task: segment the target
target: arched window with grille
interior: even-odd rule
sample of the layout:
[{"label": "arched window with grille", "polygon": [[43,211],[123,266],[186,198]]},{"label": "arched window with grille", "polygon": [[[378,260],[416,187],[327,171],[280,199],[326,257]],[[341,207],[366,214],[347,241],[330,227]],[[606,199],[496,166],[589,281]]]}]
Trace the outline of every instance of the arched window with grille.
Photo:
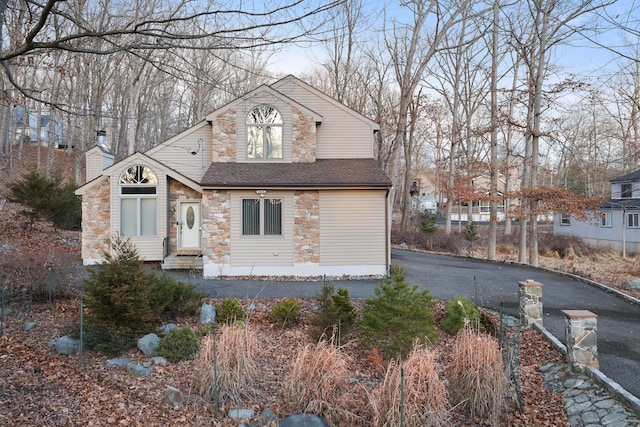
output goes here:
[{"label": "arched window with grille", "polygon": [[281,114],[274,107],[267,105],[259,105],[251,110],[247,116],[246,120],[247,130],[247,158],[252,159],[283,159],[283,120]]},{"label": "arched window with grille", "polygon": [[134,165],[125,170],[121,175],[119,180],[120,190],[120,234],[124,236],[153,236],[157,235],[157,188],[158,182],[157,175],[148,167],[141,165]]}]

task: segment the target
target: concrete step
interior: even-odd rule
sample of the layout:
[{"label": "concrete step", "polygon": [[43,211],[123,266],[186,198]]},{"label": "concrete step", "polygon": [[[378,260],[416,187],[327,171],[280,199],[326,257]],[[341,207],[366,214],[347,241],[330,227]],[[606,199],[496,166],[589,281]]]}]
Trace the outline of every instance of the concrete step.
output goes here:
[{"label": "concrete step", "polygon": [[202,270],[203,268],[203,259],[201,255],[181,255],[171,254],[165,258],[160,267],[164,270],[193,270],[191,269]]}]

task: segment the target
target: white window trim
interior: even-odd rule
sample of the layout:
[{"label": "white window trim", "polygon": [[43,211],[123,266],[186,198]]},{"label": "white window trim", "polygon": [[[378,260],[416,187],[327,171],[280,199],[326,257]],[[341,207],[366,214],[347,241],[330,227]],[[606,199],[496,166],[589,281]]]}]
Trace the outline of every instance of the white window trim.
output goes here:
[{"label": "white window trim", "polygon": [[[280,196],[276,197],[251,197],[244,196],[240,198],[240,234],[241,238],[246,239],[256,238],[257,239],[279,239],[284,238],[284,214],[285,216],[284,208],[285,198]],[[282,206],[280,212],[280,234],[270,234],[268,235],[264,233],[265,228],[264,219],[264,208],[266,199],[279,200]],[[258,210],[259,220],[259,234],[244,234],[243,230],[244,218],[244,200],[259,200],[260,206]]]},{"label": "white window trim", "polygon": [[[626,214],[625,222],[626,228],[634,229],[639,228],[640,228],[640,212],[634,211],[627,211]],[[632,221],[628,220],[632,217],[636,217],[634,221],[635,225],[631,225]]]},{"label": "white window trim", "polygon": [[559,225],[564,226],[570,226],[571,224],[571,217],[569,213],[561,213],[560,216],[559,221]]},{"label": "white window trim", "polygon": [[[120,219],[119,228],[119,233],[124,236],[129,237],[143,237],[145,238],[158,236],[158,198],[157,194],[158,182],[157,173],[147,166],[141,165],[135,165],[122,171],[119,180],[119,188],[120,196],[119,201],[120,205],[119,214]],[[129,200],[133,199],[136,200],[136,234],[124,234],[123,229],[123,223],[122,200]],[[154,220],[155,228],[153,234],[142,234],[142,200],[155,200],[155,216]],[[153,175],[153,179],[154,183],[122,183],[122,176],[133,167],[142,167],[148,169]],[[124,188],[154,188],[154,193],[123,193]]]},{"label": "white window trim", "polygon": [[601,228],[611,228],[612,226],[612,213],[610,212],[601,212],[601,215],[599,223]]},{"label": "white window trim", "polygon": [[[281,161],[284,160],[285,154],[285,126],[284,117],[280,110],[274,106],[269,104],[259,104],[250,109],[245,119],[245,131],[246,135],[245,140],[245,148],[244,150],[246,159],[250,161],[263,162]],[[281,157],[264,157],[265,146],[264,141],[266,133],[266,128],[280,128],[280,145]],[[261,107],[266,107],[271,108],[277,112],[281,122],[279,123],[250,123],[249,120],[250,113],[254,110]],[[257,127],[262,128],[263,146],[262,144],[263,157],[250,157],[248,147],[250,133],[249,132],[249,127]]]}]

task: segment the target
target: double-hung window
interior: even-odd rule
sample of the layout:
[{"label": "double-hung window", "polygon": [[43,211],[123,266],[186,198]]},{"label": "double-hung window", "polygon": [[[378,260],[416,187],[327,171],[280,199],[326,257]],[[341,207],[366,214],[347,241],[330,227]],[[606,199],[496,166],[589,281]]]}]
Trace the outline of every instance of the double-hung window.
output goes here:
[{"label": "double-hung window", "polygon": [[247,198],[242,200],[242,234],[246,236],[278,236],[282,235],[282,210],[283,200],[271,198]]},{"label": "double-hung window", "polygon": [[157,235],[157,227],[156,223],[157,211],[157,186],[158,182],[156,174],[148,167],[140,165],[136,165],[129,168],[122,173],[119,180],[120,188],[120,233],[124,236],[153,236]]},{"label": "double-hung window", "polygon": [[281,114],[273,107],[266,105],[260,105],[251,110],[247,116],[246,120],[247,130],[247,158],[252,159],[283,159],[283,120]]},{"label": "double-hung window", "polygon": [[568,213],[561,213],[560,216],[560,225],[565,226],[571,225],[571,215]]},{"label": "double-hung window", "polygon": [[611,212],[601,212],[600,215],[600,227],[605,228],[611,228],[612,226],[612,216]]},{"label": "double-hung window", "polygon": [[630,183],[622,183],[621,186],[621,198],[632,198],[632,184]]},{"label": "double-hung window", "polygon": [[627,228],[640,228],[640,213],[638,212],[627,212],[626,217],[627,223],[626,221]]}]

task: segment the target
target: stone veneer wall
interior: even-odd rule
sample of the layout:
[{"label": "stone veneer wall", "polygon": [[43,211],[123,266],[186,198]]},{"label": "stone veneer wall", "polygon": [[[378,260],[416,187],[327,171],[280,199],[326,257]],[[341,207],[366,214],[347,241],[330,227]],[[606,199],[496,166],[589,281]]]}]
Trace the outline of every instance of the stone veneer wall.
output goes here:
[{"label": "stone veneer wall", "polygon": [[319,264],[319,239],[320,235],[319,224],[319,191],[297,191],[294,196],[294,264],[299,264],[308,263]]},{"label": "stone veneer wall", "polygon": [[103,258],[105,252],[109,251],[110,247],[110,182],[108,178],[96,185],[95,189],[82,195],[82,258],[95,260]]},{"label": "stone veneer wall", "polygon": [[237,126],[236,122],[237,116],[235,109],[229,109],[218,114],[212,124],[212,155],[211,160],[214,162],[231,162],[236,161],[237,151],[236,144]]},{"label": "stone veneer wall", "polygon": [[299,109],[292,107],[293,120],[292,123],[292,137],[293,141],[292,150],[292,162],[315,162],[316,158],[316,127],[312,117],[304,115]]},{"label": "stone veneer wall", "polygon": [[230,222],[231,200],[229,191],[223,191],[216,190],[212,191],[205,191],[202,197],[202,227],[203,249],[203,263],[213,262],[217,264],[230,264],[230,249],[231,231]]},{"label": "stone veneer wall", "polygon": [[177,251],[177,228],[176,224],[178,220],[178,200],[200,200],[202,196],[198,192],[169,177],[169,249],[172,253]]}]

